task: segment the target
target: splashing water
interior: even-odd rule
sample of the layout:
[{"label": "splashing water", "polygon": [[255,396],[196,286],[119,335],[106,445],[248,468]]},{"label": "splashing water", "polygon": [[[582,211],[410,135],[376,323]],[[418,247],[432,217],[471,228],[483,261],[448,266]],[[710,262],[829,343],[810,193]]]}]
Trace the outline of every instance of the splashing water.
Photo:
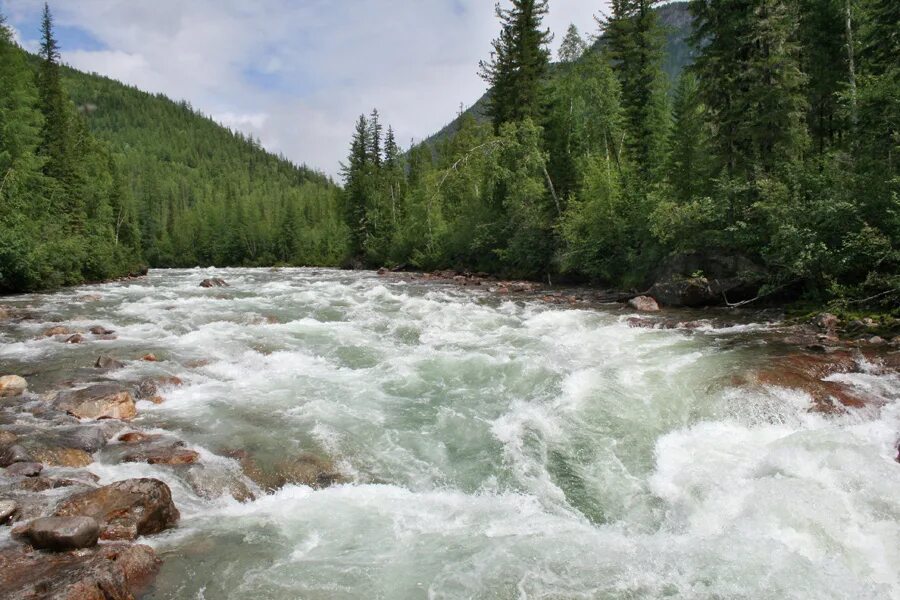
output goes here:
[{"label": "splashing water", "polygon": [[[227,269],[156,271],[140,282],[86,287],[61,293],[3,299],[9,304],[32,305],[41,318],[6,328],[0,338],[1,370],[30,373],[32,387],[50,389],[92,363],[100,351],[127,359],[154,352],[160,363],[132,362],[112,376],[129,381],[162,372],[180,376],[186,384],[167,391],[165,404],[140,403],[137,425],[174,432],[201,452],[202,464],[241,475],[226,450],[251,449],[262,464],[307,452],[332,457],[348,483],[320,490],[291,485],[244,503],[196,484],[196,471],[99,460],[89,468],[105,482],[136,476],[155,476],[169,483],[183,518],[178,528],[149,540],[166,561],[150,598],[436,598],[683,598],[687,599],[900,598],[900,465],[893,461],[900,424],[900,382],[895,376],[847,375],[843,379],[882,396],[885,404],[832,417],[809,412],[810,398],[795,390],[735,388],[731,377],[766,359],[764,325],[690,332],[629,329],[624,311],[561,309],[523,300],[504,300],[483,292],[332,271]],[[35,337],[52,321],[79,328],[100,323],[117,331],[118,340],[73,346]],[[197,283],[206,276],[224,277],[232,287],[204,290]]]}]

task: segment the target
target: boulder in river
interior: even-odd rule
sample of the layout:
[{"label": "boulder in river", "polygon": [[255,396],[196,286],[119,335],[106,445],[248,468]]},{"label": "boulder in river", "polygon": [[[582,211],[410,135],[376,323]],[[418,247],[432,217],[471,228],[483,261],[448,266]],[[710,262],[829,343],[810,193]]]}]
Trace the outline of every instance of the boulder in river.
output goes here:
[{"label": "boulder in river", "polygon": [[658,312],[660,308],[657,302],[653,297],[647,296],[639,296],[631,299],[628,303],[631,308],[643,312]]},{"label": "boulder in river", "polygon": [[229,287],[229,284],[220,278],[209,278],[204,280],[200,283],[200,287],[205,288],[225,287]]},{"label": "boulder in river", "polygon": [[84,342],[84,337],[80,334],[75,334],[65,339],[65,344],[80,344]]},{"label": "boulder in river", "polygon": [[5,470],[5,475],[16,477],[36,477],[43,471],[43,465],[39,462],[19,462],[8,466]]},{"label": "boulder in river", "polygon": [[45,330],[42,335],[45,337],[52,337],[66,335],[66,336],[71,335],[75,333],[67,327],[63,326],[54,326]]},{"label": "boulder in river", "polygon": [[181,516],[172,500],[170,488],[163,482],[155,479],[143,478],[121,481],[93,490],[72,496],[63,501],[56,510],[56,516],[89,516],[97,519],[101,527],[101,538],[107,540],[132,540],[142,535],[155,534],[175,525]]},{"label": "boulder in river", "polygon": [[127,420],[136,417],[136,410],[134,400],[130,392],[118,384],[103,383],[76,390],[59,391],[53,403],[57,408],[82,419],[106,419],[106,418]]},{"label": "boulder in river", "polygon": [[75,517],[45,517],[36,519],[30,522],[20,534],[29,541],[34,548],[56,551],[64,551],[91,547],[96,545],[99,538],[100,530],[99,524],[94,518],[77,516]]},{"label": "boulder in river", "polygon": [[199,459],[199,453],[186,447],[183,441],[171,439],[166,439],[161,436],[148,436],[142,439],[137,439],[126,434],[125,439],[119,438],[129,448],[122,457],[122,462],[136,462],[160,465],[186,465],[196,463]]},{"label": "boulder in river", "polygon": [[11,518],[18,508],[17,502],[10,500],[0,500],[0,524],[4,523]]},{"label": "boulder in river", "polygon": [[27,390],[27,381],[22,377],[15,375],[10,375],[6,376],[0,377],[0,398],[20,396]]},{"label": "boulder in river", "polygon": [[72,448],[44,447],[45,448],[32,449],[31,452],[35,459],[47,465],[60,467],[75,468],[85,467],[93,462],[92,455],[82,449]]},{"label": "boulder in river", "polygon": [[0,587],[7,598],[18,600],[133,600],[139,596],[158,570],[161,563],[152,549],[146,545],[107,544],[72,552],[57,553],[35,552],[25,546],[12,546],[0,550]]},{"label": "boulder in river", "polygon": [[0,451],[0,467],[7,467],[15,463],[26,462],[34,462],[33,456],[29,453],[27,449],[17,443]]},{"label": "boulder in river", "polygon": [[96,368],[106,370],[113,370],[123,368],[126,364],[114,358],[109,356],[104,355],[99,357],[98,358],[93,366]]},{"label": "boulder in river", "polygon": [[97,336],[105,336],[114,334],[115,332],[114,330],[110,330],[102,326],[96,325],[98,326],[92,326],[89,330],[90,333]]}]

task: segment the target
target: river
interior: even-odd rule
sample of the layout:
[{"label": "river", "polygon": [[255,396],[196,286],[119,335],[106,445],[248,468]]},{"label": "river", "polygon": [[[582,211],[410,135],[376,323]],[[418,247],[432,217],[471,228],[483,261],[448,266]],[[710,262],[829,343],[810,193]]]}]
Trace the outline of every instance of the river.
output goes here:
[{"label": "river", "polygon": [[[84,375],[100,352],[131,361],[108,377],[129,381],[160,374],[177,375],[185,384],[166,390],[164,403],[139,402],[136,426],[173,433],[201,454],[201,462],[189,468],[117,463],[106,450],[87,468],[106,483],[130,477],[154,477],[168,482],[182,517],[178,528],[147,539],[165,561],[148,598],[240,599],[443,598],[552,599],[817,599],[900,599],[900,465],[894,460],[900,424],[900,378],[863,372],[840,377],[883,399],[882,405],[831,415],[810,412],[810,399],[798,390],[735,384],[735,375],[766,361],[771,351],[765,322],[675,330],[632,329],[625,321],[634,313],[618,308],[560,308],[531,299],[498,297],[487,291],[328,270],[154,270],[146,279],[1,299],[10,306],[29,306],[40,318],[0,329],[0,371],[25,373],[34,391],[46,391]],[[261,469],[306,452],[333,461],[343,481],[324,490],[290,484],[268,494],[242,475],[235,451],[250,452]],[[42,329],[60,323],[77,329],[99,324],[116,331],[117,339],[70,345],[39,337]],[[227,492],[237,481],[257,497],[240,503]],[[231,287],[201,290],[200,279],[221,276]],[[153,352],[159,362],[132,360]]]}]

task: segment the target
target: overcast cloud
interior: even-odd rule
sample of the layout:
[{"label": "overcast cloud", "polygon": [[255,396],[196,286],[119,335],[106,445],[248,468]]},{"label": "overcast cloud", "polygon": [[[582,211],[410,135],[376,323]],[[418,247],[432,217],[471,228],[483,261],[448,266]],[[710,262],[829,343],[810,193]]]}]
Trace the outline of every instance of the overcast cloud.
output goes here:
[{"label": "overcast cloud", "polygon": [[[188,101],[227,126],[258,136],[267,149],[335,175],[346,153],[355,118],[377,106],[402,143],[426,137],[447,123],[462,104],[469,105],[479,98],[486,87],[477,74],[477,61],[488,56],[497,27],[491,0],[51,0],[64,61],[79,69],[100,73],[149,91]],[[551,14],[547,24],[555,33],[554,51],[571,22],[585,33],[596,33],[593,16],[605,10],[606,0],[551,0]],[[42,2],[35,0],[0,0],[0,6],[26,47],[33,47]]]}]

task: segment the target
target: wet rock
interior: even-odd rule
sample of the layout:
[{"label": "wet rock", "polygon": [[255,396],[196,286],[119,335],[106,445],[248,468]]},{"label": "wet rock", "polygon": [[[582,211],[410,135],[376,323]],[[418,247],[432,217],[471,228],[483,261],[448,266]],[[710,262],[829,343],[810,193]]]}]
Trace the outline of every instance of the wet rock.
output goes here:
[{"label": "wet rock", "polygon": [[85,295],[78,296],[76,300],[82,302],[93,302],[100,301],[103,299],[102,295],[96,294],[85,294]]},{"label": "wet rock", "polygon": [[27,449],[17,443],[0,452],[0,467],[7,467],[15,463],[24,462],[34,462],[34,459]]},{"label": "wet rock", "polygon": [[84,342],[84,337],[80,334],[74,334],[66,339],[65,342],[67,344],[80,344]]},{"label": "wet rock", "polygon": [[317,489],[325,488],[344,481],[344,477],[335,467],[331,460],[315,454],[305,453],[294,459],[280,463],[277,468],[272,483],[276,483],[275,488],[281,488],[288,484],[304,485]]},{"label": "wet rock", "polygon": [[93,462],[92,455],[83,450],[74,448],[42,448],[32,450],[33,457],[46,465],[53,466],[75,468],[85,467]]},{"label": "wet rock", "polygon": [[128,432],[119,436],[117,440],[125,444],[134,444],[155,441],[163,437],[159,434],[151,434],[133,431],[134,432]]},{"label": "wet rock", "polygon": [[115,433],[105,425],[94,425],[71,427],[59,429],[53,432],[51,438],[59,447],[79,449],[89,453],[93,453],[99,451],[107,445],[108,439]]},{"label": "wet rock", "polygon": [[0,398],[13,397],[22,395],[27,390],[27,381],[22,377],[14,375],[9,375],[7,376],[0,377]]},{"label": "wet rock", "polygon": [[0,524],[4,523],[12,517],[18,508],[17,503],[11,500],[2,500],[0,503]]},{"label": "wet rock", "polygon": [[155,354],[150,353],[145,355],[141,358],[142,361],[149,362],[155,362],[159,361]]},{"label": "wet rock", "polygon": [[627,319],[626,323],[632,328],[656,329],[660,322],[653,319],[640,317],[632,317]]},{"label": "wet rock", "polygon": [[91,547],[96,545],[99,538],[100,530],[99,524],[93,517],[46,517],[36,519],[29,523],[23,534],[34,548],[55,551],[64,551]]},{"label": "wet rock", "polygon": [[223,279],[219,278],[208,278],[210,279],[205,279],[200,283],[200,287],[205,288],[226,287],[230,287]]},{"label": "wet rock", "polygon": [[94,365],[95,368],[106,370],[112,370],[119,369],[125,367],[125,363],[122,362],[112,357],[103,355],[98,358]]},{"label": "wet rock", "polygon": [[823,313],[814,318],[814,324],[820,329],[826,332],[827,335],[831,337],[837,337],[837,329],[840,323],[840,319],[836,316],[830,313]]},{"label": "wet rock", "polygon": [[139,596],[158,571],[160,562],[152,548],[144,545],[110,544],[71,552],[57,553],[35,552],[24,546],[11,547],[0,550],[0,588],[9,600],[132,600]]},{"label": "wet rock", "polygon": [[4,430],[0,430],[0,448],[6,448],[14,444],[18,440],[18,436],[11,432]]},{"label": "wet rock", "polygon": [[114,334],[115,332],[114,330],[110,330],[98,325],[99,326],[92,326],[89,330],[90,333],[97,336],[106,336]]},{"label": "wet rock", "polygon": [[163,482],[155,479],[144,478],[122,481],[70,497],[60,504],[56,512],[56,516],[89,516],[97,519],[101,527],[101,538],[108,540],[132,540],[139,536],[157,533],[175,525],[179,521],[180,515],[172,500],[170,488]]},{"label": "wet rock", "polygon": [[122,462],[145,463],[159,465],[186,465],[196,463],[199,459],[199,455],[196,451],[186,448],[184,442],[178,440],[152,439],[148,437],[144,440],[127,443],[131,448],[122,456]]},{"label": "wet rock", "polygon": [[135,397],[140,400],[148,400],[157,404],[162,403],[163,399],[160,395],[160,388],[181,386],[183,382],[180,378],[173,376],[161,376],[142,380],[137,386],[135,390]]},{"label": "wet rock", "polygon": [[134,400],[130,392],[117,384],[98,384],[83,389],[63,391],[58,393],[54,402],[55,407],[81,419],[118,419],[127,420],[136,417],[136,410]]},{"label": "wet rock", "polygon": [[884,339],[882,337],[878,336],[873,336],[867,340],[869,344],[874,345],[882,345],[886,343]]},{"label": "wet rock", "polygon": [[658,312],[660,309],[658,303],[654,298],[647,296],[639,296],[631,299],[628,303],[631,308],[643,312]]},{"label": "wet rock", "polygon": [[45,337],[54,337],[56,336],[71,335],[75,332],[64,326],[55,326],[45,330],[42,335]]},{"label": "wet rock", "polygon": [[16,477],[36,477],[43,471],[43,465],[39,462],[19,462],[8,466],[5,470],[6,475]]}]

